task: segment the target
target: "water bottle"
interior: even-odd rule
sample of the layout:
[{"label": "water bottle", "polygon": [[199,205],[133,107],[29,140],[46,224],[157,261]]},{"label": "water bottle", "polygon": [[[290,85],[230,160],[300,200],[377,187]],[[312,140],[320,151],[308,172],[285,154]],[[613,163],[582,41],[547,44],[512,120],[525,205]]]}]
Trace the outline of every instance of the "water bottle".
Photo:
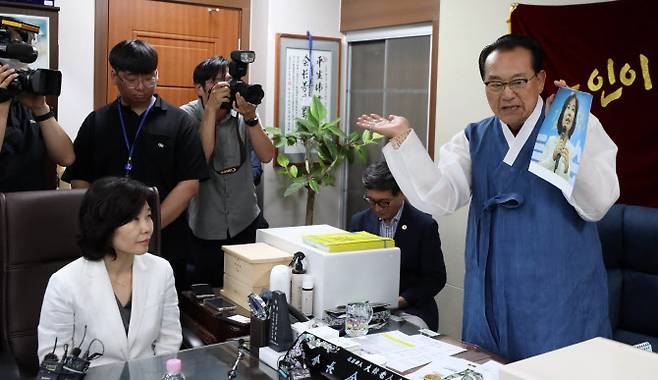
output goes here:
[{"label": "water bottle", "polygon": [[185,380],[185,376],[183,374],[181,370],[182,365],[181,364],[181,359],[174,358],[167,360],[166,365],[166,373],[163,375],[162,380]]}]

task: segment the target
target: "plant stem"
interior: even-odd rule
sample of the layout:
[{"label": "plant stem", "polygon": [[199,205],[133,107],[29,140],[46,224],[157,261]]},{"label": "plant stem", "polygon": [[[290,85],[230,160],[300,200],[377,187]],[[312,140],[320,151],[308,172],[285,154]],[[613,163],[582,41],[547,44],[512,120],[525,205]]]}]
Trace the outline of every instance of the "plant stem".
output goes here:
[{"label": "plant stem", "polygon": [[314,209],[315,191],[308,186],[307,187],[307,201],[306,208],[305,225],[313,225]]},{"label": "plant stem", "polygon": [[306,172],[309,174],[311,173],[310,167],[311,159],[311,153],[312,145],[310,139],[305,142],[304,147],[305,147],[305,151],[304,155]]}]

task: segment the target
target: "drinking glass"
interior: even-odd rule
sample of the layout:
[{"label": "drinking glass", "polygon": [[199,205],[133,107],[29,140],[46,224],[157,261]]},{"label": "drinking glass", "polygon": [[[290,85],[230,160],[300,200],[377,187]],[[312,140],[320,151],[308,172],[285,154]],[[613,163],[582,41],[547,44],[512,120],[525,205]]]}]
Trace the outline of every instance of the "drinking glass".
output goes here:
[{"label": "drinking glass", "polygon": [[368,327],[373,315],[373,310],[370,304],[367,302],[362,302],[348,303],[346,311],[345,328],[346,336],[353,337],[365,336],[368,332]]}]

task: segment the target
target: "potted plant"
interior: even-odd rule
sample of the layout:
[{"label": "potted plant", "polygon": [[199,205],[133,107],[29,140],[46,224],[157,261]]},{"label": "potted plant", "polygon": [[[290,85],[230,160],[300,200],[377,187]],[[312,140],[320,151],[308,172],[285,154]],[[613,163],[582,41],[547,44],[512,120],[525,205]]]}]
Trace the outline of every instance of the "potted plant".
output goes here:
[{"label": "potted plant", "polygon": [[[310,105],[303,118],[297,118],[295,131],[283,134],[279,128],[267,128],[266,131],[271,137],[275,146],[280,149],[277,160],[282,169],[277,172],[282,175],[288,177],[291,182],[284,192],[285,197],[292,195],[305,188],[307,192],[307,197],[305,223],[309,225],[313,223],[315,197],[321,186],[335,186],[335,171],[344,162],[352,163],[356,157],[365,163],[365,155],[364,146],[377,143],[383,136],[369,131],[356,131],[347,136],[338,126],[340,118],[326,123],[327,109],[317,97],[313,95]],[[304,159],[302,164],[292,164],[288,156],[284,154],[282,148],[287,145],[291,146],[300,143],[304,148]]]}]

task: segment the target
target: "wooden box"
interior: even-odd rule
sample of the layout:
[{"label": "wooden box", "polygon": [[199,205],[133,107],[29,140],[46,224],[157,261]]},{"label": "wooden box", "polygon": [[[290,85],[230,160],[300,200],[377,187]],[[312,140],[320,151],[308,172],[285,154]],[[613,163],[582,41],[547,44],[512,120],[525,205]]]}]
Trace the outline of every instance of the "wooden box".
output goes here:
[{"label": "wooden box", "polygon": [[226,245],[222,247],[224,254],[224,270],[223,295],[240,306],[249,309],[247,298],[251,292],[259,293],[261,289],[269,287],[269,277],[271,269],[276,265],[288,265],[292,259],[292,254],[273,247],[265,243],[252,243],[254,244]]}]

